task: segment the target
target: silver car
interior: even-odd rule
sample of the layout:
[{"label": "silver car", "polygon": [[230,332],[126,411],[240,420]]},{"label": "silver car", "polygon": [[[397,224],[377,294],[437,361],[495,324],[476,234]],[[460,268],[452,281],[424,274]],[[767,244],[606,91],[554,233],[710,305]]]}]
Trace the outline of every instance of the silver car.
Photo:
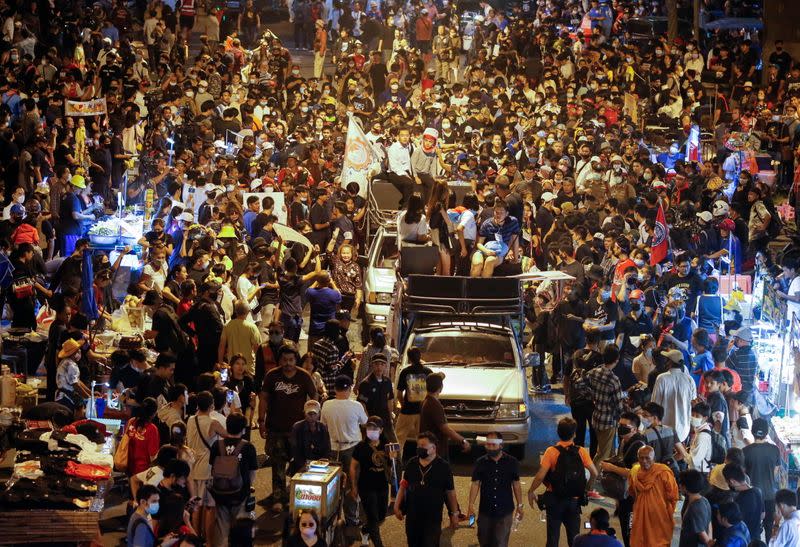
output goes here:
[{"label": "silver car", "polygon": [[397,235],[394,226],[378,228],[368,252],[364,276],[364,284],[363,288],[365,307],[365,311],[363,315],[364,333],[368,334],[371,328],[377,326],[386,328],[396,280],[396,266],[399,256],[397,246]]}]

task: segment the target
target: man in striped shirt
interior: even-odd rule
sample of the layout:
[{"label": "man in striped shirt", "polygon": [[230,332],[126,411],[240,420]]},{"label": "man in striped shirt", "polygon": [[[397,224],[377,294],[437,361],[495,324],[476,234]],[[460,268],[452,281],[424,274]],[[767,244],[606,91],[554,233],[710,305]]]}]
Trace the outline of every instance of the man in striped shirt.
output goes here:
[{"label": "man in striped shirt", "polygon": [[750,327],[742,327],[731,332],[733,349],[731,350],[726,362],[726,366],[739,374],[742,387],[741,391],[750,395],[750,404],[754,403],[753,393],[754,394],[756,376],[759,368],[756,355],[751,346],[753,339]]}]

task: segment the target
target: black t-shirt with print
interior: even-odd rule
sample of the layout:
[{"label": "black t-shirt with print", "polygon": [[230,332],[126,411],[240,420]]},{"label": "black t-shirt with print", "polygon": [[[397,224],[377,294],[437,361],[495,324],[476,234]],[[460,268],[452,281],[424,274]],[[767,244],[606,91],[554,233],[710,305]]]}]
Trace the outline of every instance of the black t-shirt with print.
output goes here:
[{"label": "black t-shirt with print", "polygon": [[304,418],[303,406],[308,399],[317,399],[317,394],[313,379],[310,374],[301,368],[297,368],[295,374],[290,378],[285,376],[281,368],[276,368],[266,373],[261,391],[268,395],[269,412],[267,419],[267,424],[269,433],[287,434],[291,431],[294,423]]},{"label": "black t-shirt with print", "polygon": [[383,491],[388,490],[388,483],[386,473],[389,465],[384,442],[380,440],[377,446],[373,446],[367,441],[361,441],[356,446],[352,455],[353,459],[358,462],[359,468],[358,487],[359,491]]}]

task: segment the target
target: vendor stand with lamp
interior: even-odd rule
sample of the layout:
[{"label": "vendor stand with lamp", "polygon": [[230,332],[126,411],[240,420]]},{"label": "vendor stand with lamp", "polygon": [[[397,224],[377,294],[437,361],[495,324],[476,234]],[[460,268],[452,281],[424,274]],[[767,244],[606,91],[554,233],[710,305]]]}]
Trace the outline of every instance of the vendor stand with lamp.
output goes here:
[{"label": "vendor stand with lamp", "polygon": [[294,524],[295,518],[300,510],[308,510],[313,509],[319,515],[321,526],[320,533],[329,546],[339,544],[336,539],[343,540],[344,526],[342,511],[343,502],[342,495],[342,484],[345,479],[342,469],[339,464],[322,460],[309,462],[306,470],[296,473],[289,481],[290,512],[285,531],[285,538],[290,535]]}]

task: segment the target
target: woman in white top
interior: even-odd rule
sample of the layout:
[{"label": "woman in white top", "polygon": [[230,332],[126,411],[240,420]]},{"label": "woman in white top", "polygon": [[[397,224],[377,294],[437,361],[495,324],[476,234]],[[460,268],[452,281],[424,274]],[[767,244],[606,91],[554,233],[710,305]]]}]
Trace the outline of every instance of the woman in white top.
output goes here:
[{"label": "woman in white top", "polygon": [[424,213],[424,204],[421,195],[415,193],[410,196],[406,210],[400,213],[397,220],[398,234],[398,249],[403,243],[422,244],[427,243],[430,239],[430,230],[426,216]]},{"label": "woman in white top", "polygon": [[159,247],[151,252],[151,259],[144,267],[139,283],[142,288],[146,291],[154,289],[160,292],[163,291],[168,275],[168,265],[166,259],[166,251],[164,247]]}]

